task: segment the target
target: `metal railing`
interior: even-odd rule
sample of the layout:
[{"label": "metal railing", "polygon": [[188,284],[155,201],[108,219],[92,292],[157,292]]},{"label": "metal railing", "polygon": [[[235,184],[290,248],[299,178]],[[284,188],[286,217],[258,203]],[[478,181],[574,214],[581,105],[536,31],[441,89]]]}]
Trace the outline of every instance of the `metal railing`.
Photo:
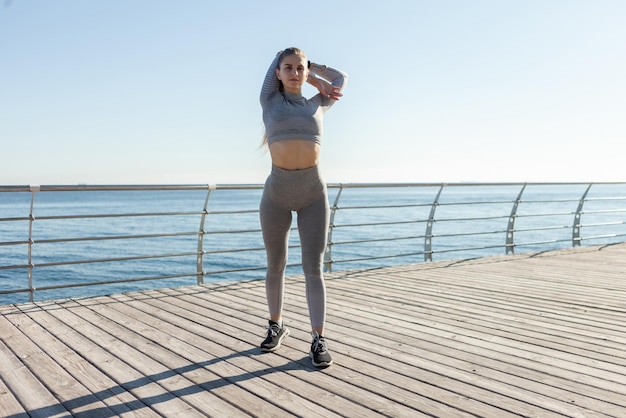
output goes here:
[{"label": "metal railing", "polygon": [[[27,293],[31,302],[37,292],[143,282],[177,283],[179,279],[193,280],[202,285],[206,278],[257,278],[265,268],[264,251],[258,219],[258,203],[262,190],[262,185],[171,185],[79,186],[0,186],[0,296]],[[325,271],[331,271],[341,265],[346,269],[367,268],[434,260],[435,254],[440,258],[465,258],[504,253],[513,254],[518,248],[538,251],[581,245],[583,241],[600,244],[622,242],[626,236],[626,182],[598,183],[420,183],[328,184],[331,212],[328,240],[324,261]],[[296,229],[293,225],[290,249],[300,248]],[[293,261],[287,268],[294,269],[300,266],[298,251],[293,251]],[[115,204],[105,211],[109,194],[115,194]],[[168,201],[163,209],[147,208],[146,205],[159,205],[162,198]],[[55,200],[43,196],[63,196]]]}]

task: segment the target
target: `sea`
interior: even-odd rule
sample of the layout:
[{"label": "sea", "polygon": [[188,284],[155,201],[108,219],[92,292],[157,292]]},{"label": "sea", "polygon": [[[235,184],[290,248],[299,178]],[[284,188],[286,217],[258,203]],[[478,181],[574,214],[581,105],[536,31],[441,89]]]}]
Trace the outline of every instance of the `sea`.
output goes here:
[{"label": "sea", "polygon": [[[15,290],[28,288],[32,279],[35,301],[113,294],[133,291],[194,285],[198,283],[197,270],[198,234],[203,218],[202,265],[204,283],[264,279],[265,256],[258,217],[258,207],[262,192],[261,188],[219,188],[210,192],[206,211],[207,190],[103,190],[20,192],[0,191],[0,305],[28,302],[29,292],[8,293]],[[433,261],[471,258],[507,254],[505,245],[511,212],[522,189],[514,224],[514,252],[543,251],[572,247],[574,215],[589,184],[521,184],[404,184],[385,187],[378,185],[329,185],[329,203],[337,209],[332,217],[331,246],[332,271],[385,267],[391,265],[426,262],[425,236],[435,201],[431,243]],[[582,212],[581,245],[600,245],[626,241],[626,183],[603,183],[590,186]],[[294,212],[287,275],[301,275],[297,216]],[[33,196],[33,221],[29,218]],[[28,266],[34,265],[30,278]],[[32,235],[32,246],[27,245]]]}]

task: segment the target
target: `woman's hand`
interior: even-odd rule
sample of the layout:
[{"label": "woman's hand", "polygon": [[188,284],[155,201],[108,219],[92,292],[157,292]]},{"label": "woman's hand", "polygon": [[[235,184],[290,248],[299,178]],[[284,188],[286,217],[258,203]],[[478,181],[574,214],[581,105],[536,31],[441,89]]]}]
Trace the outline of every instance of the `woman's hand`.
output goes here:
[{"label": "woman's hand", "polygon": [[323,85],[323,87],[322,88],[318,88],[321,94],[328,98],[332,100],[339,100],[343,95],[340,88],[338,87],[332,86],[330,83],[324,82],[323,83],[319,83]]},{"label": "woman's hand", "polygon": [[316,88],[317,88],[320,94],[332,100],[339,100],[343,95],[340,88],[334,86],[328,82],[322,79],[316,77],[311,74],[307,81]]}]

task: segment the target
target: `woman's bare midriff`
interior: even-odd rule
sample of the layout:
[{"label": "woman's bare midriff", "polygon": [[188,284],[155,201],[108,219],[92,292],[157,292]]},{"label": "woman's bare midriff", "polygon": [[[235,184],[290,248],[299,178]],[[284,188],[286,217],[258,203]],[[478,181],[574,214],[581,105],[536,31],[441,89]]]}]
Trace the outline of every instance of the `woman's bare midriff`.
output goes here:
[{"label": "woman's bare midriff", "polygon": [[269,147],[272,163],[274,165],[287,170],[296,170],[309,168],[315,166],[319,163],[320,150],[321,148],[319,144],[308,140],[293,139],[283,140],[272,143]]}]

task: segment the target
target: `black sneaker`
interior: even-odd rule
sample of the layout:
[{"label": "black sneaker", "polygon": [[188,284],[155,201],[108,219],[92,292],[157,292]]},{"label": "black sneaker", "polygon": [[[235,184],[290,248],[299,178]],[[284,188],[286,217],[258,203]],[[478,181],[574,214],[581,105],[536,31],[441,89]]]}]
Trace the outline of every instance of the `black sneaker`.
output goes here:
[{"label": "black sneaker", "polygon": [[322,336],[317,333],[313,333],[313,341],[311,346],[311,350],[309,356],[312,360],[313,365],[317,367],[326,367],[330,366],[333,362],[329,352],[327,344],[323,336]]},{"label": "black sneaker", "polygon": [[265,352],[272,352],[280,348],[282,342],[290,333],[288,328],[270,320],[268,328],[267,336],[261,344],[261,350]]}]

